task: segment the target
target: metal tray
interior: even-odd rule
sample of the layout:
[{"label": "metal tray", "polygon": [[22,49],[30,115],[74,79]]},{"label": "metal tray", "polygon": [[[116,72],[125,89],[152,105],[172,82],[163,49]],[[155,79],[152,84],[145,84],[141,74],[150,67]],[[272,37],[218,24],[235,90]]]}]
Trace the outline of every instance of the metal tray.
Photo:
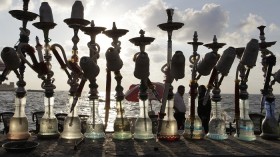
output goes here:
[{"label": "metal tray", "polygon": [[39,144],[38,142],[32,141],[12,141],[10,142],[5,143],[1,146],[8,152],[16,153],[19,152],[29,152],[35,149]]}]

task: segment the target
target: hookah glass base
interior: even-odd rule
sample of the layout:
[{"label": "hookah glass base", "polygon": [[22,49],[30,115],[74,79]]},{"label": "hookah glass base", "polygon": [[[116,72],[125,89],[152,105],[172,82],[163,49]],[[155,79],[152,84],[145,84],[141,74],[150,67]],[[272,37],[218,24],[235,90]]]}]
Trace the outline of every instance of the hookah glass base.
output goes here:
[{"label": "hookah glass base", "polygon": [[218,140],[223,140],[228,138],[228,135],[226,133],[226,127],[225,122],[224,120],[219,118],[214,118],[216,119],[211,119],[209,123],[209,131],[207,135],[206,136],[211,139]]},{"label": "hookah glass base", "polygon": [[150,118],[137,118],[136,122],[135,123],[135,128],[134,139],[138,139],[142,140],[153,139],[154,137],[154,135],[152,131],[153,127],[152,129],[152,122]]},{"label": "hookah glass base", "polygon": [[256,136],[254,135],[253,124],[251,120],[242,120],[242,119],[238,122],[240,123],[239,130],[240,132],[238,136],[237,132],[234,136],[236,138],[240,140],[247,141],[252,141],[256,140]]},{"label": "hookah glass base", "polygon": [[121,140],[125,140],[133,138],[132,137],[132,136],[130,128],[130,124],[127,118],[116,118],[114,125],[114,131],[113,136],[112,134],[113,139]]},{"label": "hookah glass base", "polygon": [[276,119],[272,117],[273,118],[265,118],[262,123],[262,133],[260,135],[261,138],[269,140],[277,140],[279,137],[279,128],[278,123]]},{"label": "hookah glass base", "polygon": [[64,121],[64,128],[62,133],[61,134],[61,138],[66,139],[72,140],[76,139],[80,139],[84,136],[83,135],[81,132],[81,122],[79,117],[73,117],[67,116]]},{"label": "hookah glass base", "polygon": [[40,121],[40,132],[38,134],[38,138],[43,139],[59,138],[60,135],[58,131],[58,122],[56,118],[50,119],[46,118],[42,118]]},{"label": "hookah glass base", "polygon": [[7,135],[7,139],[12,140],[26,140],[30,137],[30,133],[28,131],[28,121],[26,117],[12,117],[10,120],[10,124],[9,131]]},{"label": "hookah glass base", "polygon": [[87,124],[87,128],[85,133],[84,134],[85,137],[88,138],[93,139],[97,139],[104,138],[105,137],[104,128],[103,124]]},{"label": "hookah glass base", "polygon": [[176,120],[173,120],[169,121],[163,120],[162,122],[162,126],[160,132],[159,136],[158,134],[158,139],[164,141],[176,141],[180,139],[180,135],[178,133],[177,124]]},{"label": "hookah glass base", "polygon": [[185,122],[185,127],[183,135],[184,138],[189,139],[203,139],[205,135],[204,134],[203,128],[202,127],[202,123],[199,117],[196,114],[194,121],[194,129],[192,135],[191,132],[191,121],[190,117],[187,118]]}]

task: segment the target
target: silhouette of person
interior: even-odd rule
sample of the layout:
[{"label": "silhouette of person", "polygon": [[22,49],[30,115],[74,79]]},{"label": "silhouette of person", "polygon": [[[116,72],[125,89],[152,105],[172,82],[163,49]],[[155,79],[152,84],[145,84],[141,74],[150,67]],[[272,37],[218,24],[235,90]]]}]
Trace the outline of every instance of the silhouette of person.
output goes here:
[{"label": "silhouette of person", "polygon": [[181,86],[178,86],[177,91],[174,96],[174,110],[175,110],[174,114],[174,118],[175,118],[177,122],[177,126],[179,130],[184,130],[185,117],[186,107],[184,101],[183,96],[185,92],[185,87],[183,85],[179,85]]},{"label": "silhouette of person", "polygon": [[205,94],[207,89],[206,88],[204,85],[200,85],[198,88],[198,105],[197,109],[198,115],[200,118],[201,119],[203,128],[204,128],[205,134],[207,134],[209,130],[209,126],[207,125],[209,125],[211,110],[211,101],[210,96],[208,96],[208,100],[206,104],[204,106],[203,103]]}]

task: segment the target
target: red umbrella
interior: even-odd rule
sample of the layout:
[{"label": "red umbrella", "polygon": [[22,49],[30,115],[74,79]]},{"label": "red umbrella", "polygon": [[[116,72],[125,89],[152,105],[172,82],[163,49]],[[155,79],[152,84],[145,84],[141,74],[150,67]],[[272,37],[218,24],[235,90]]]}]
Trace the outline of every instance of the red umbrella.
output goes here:
[{"label": "red umbrella", "polygon": [[[140,84],[133,84],[129,87],[128,91],[126,91],[125,95],[125,99],[129,101],[136,102],[140,101],[139,100],[138,96],[139,92],[139,88]],[[164,84],[159,82],[153,82],[151,83],[155,86],[155,90],[158,95],[156,98],[155,94],[151,91],[153,90],[148,89],[148,94],[149,100],[154,100],[162,99],[164,88]],[[157,98],[158,96],[158,99]]]}]

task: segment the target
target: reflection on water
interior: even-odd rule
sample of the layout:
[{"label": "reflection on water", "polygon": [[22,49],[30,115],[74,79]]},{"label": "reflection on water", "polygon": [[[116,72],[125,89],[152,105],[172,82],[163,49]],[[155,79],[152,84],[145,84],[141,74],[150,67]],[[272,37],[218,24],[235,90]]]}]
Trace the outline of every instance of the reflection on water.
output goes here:
[{"label": "reflection on water", "polygon": [[[28,119],[29,125],[29,130],[35,130],[35,122],[32,121],[32,113],[39,110],[44,111],[44,92],[28,92],[27,94],[26,115]],[[15,93],[12,91],[0,91],[0,108],[1,108],[0,112],[9,111],[14,111],[14,107]],[[234,117],[234,94],[224,94],[221,101],[222,103],[222,108],[225,114],[227,122],[232,122]],[[55,91],[54,110],[55,113],[67,113],[67,109],[66,105],[68,102],[68,91]],[[133,117],[138,117],[139,113],[139,106],[137,102],[132,102],[124,101],[124,105],[125,113],[128,118]],[[116,111],[114,97],[114,93],[112,93],[111,98],[112,98],[111,103],[111,108],[109,112],[109,116],[108,125],[106,131],[112,132],[114,125],[114,121],[116,117]],[[90,115],[90,107],[88,104],[87,92],[83,92],[82,96],[79,102],[79,114]],[[250,108],[250,112],[260,112],[260,105],[261,95],[250,94],[249,97]],[[99,96],[100,96],[99,101],[99,110],[100,116],[104,123],[105,113],[105,93],[100,91]],[[152,105],[153,106],[149,105],[149,111],[153,110],[157,114],[160,110],[160,104],[157,100],[152,100]],[[280,112],[280,107],[278,106],[280,103],[280,95],[276,95],[276,103],[275,111],[276,118],[277,120]],[[0,124],[0,129],[3,129],[3,124]],[[186,114],[188,115],[188,110]],[[187,96],[185,99],[187,100]]]}]

